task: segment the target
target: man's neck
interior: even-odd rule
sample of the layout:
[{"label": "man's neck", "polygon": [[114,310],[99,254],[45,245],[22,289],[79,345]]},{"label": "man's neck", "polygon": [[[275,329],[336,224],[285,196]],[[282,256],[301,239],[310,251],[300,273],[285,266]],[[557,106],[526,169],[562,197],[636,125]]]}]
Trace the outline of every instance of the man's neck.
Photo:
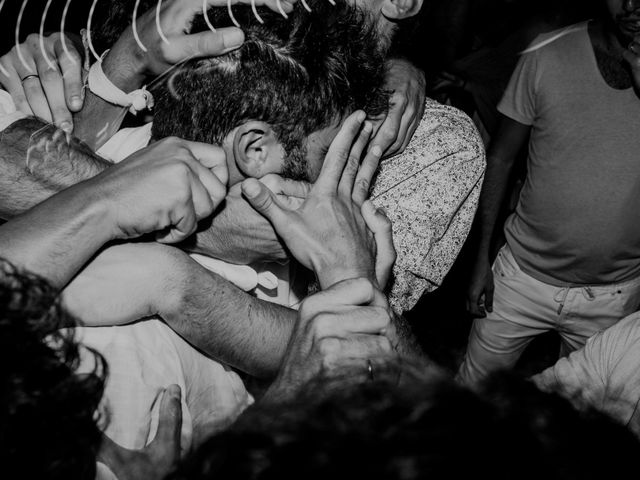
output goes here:
[{"label": "man's neck", "polygon": [[622,43],[620,39],[614,30],[601,21],[595,21],[589,25],[589,34],[599,69],[601,74],[608,85],[615,89],[626,89],[631,88],[632,84],[631,77],[627,67],[623,59],[623,53],[626,47]]}]

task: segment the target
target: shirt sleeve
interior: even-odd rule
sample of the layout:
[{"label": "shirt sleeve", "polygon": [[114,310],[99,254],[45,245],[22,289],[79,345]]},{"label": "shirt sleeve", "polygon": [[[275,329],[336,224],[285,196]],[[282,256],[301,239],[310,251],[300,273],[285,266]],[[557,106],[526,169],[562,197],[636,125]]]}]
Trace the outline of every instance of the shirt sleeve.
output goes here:
[{"label": "shirt sleeve", "polygon": [[485,156],[483,144],[477,130],[468,116],[457,110],[429,100],[422,121],[407,150],[401,155],[384,161],[374,185],[371,198],[376,206],[384,208],[393,226],[393,236],[397,254],[390,294],[390,303],[397,313],[412,309],[423,294],[438,287],[455,261],[468,235],[476,210],[485,167]]},{"label": "shirt sleeve", "polygon": [[498,111],[510,118],[525,125],[533,125],[536,115],[536,102],[539,74],[539,64],[538,60],[539,50],[536,50],[522,55],[510,80],[506,90],[501,100],[498,105]]},{"label": "shirt sleeve", "polygon": [[19,120],[27,117],[28,116],[17,110],[13,101],[8,92],[0,89],[0,131],[4,131],[11,124]]}]

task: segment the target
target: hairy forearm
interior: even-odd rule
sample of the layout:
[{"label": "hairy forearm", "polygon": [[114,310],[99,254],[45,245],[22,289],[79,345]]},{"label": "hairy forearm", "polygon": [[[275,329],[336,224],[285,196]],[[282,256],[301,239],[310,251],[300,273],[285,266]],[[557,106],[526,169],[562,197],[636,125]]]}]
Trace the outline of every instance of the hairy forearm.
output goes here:
[{"label": "hairy forearm", "polygon": [[7,219],[19,214],[66,188],[96,175],[111,164],[96,155],[89,149],[54,126],[35,119],[24,119],[16,122],[0,133],[0,217]]},{"label": "hairy forearm", "polygon": [[201,271],[198,279],[190,278],[189,284],[198,288],[182,288],[171,312],[162,314],[166,322],[178,333],[195,346],[214,358],[252,375],[263,378],[269,378],[275,375],[279,368],[296,319],[296,312],[285,307],[260,300],[242,291],[214,273]]}]

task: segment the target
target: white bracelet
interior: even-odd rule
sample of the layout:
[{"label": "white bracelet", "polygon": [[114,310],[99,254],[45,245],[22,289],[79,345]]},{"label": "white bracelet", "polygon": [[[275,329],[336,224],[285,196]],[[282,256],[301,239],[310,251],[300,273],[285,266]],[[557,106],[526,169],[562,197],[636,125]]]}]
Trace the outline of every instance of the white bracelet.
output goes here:
[{"label": "white bracelet", "polygon": [[106,50],[100,59],[91,66],[87,79],[87,86],[92,93],[111,104],[128,108],[130,113],[135,115],[140,111],[147,109],[151,110],[154,105],[154,99],[152,95],[145,87],[131,92],[127,94],[114,85],[105,74],[102,68],[101,64],[104,58],[110,50]]}]

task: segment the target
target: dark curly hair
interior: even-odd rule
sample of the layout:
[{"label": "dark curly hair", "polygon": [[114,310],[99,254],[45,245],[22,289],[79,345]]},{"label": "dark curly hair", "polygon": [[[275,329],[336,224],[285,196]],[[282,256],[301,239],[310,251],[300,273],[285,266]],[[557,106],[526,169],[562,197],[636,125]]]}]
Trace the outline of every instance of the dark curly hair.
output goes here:
[{"label": "dark curly hair", "polygon": [[[312,13],[307,12],[299,2],[287,19],[265,7],[258,9],[264,24],[258,21],[248,6],[234,6],[235,16],[245,32],[246,40],[242,47],[228,54],[212,58],[187,62],[164,82],[153,89],[156,101],[152,133],[155,139],[171,136],[212,144],[220,144],[232,130],[248,120],[263,120],[273,128],[286,153],[283,176],[306,180],[305,147],[307,137],[312,133],[332,125],[356,109],[364,109],[371,117],[384,113],[388,107],[388,93],[383,89],[385,68],[384,53],[375,22],[365,11],[342,0],[336,0],[334,7],[326,0],[308,0]],[[213,8],[208,11],[211,23],[217,27],[231,26],[232,22],[225,9]],[[192,34],[208,29],[201,14],[193,20]]]},{"label": "dark curly hair", "polygon": [[103,358],[94,352],[88,351],[96,360],[93,374],[81,376],[75,374],[80,355],[79,348],[72,335],[75,322],[59,306],[57,298],[58,292],[42,278],[16,269],[7,261],[0,259],[0,422],[0,462],[4,478],[63,480],[76,479],[94,479],[96,455],[101,441],[101,432],[98,426],[98,407],[102,397],[107,368]]},{"label": "dark curly hair", "polygon": [[286,478],[348,480],[359,478],[370,480],[396,480],[480,478],[505,479],[585,479],[624,478],[633,468],[640,449],[637,439],[625,428],[599,412],[575,410],[568,401],[558,396],[542,392],[528,381],[504,374],[496,375],[477,393],[453,383],[452,379],[427,366],[398,363],[384,372],[377,371],[375,382],[354,382],[352,376],[316,381],[301,390],[297,398],[286,404],[256,405],[246,412],[231,429],[208,440],[173,476],[171,480],[276,480]]}]

